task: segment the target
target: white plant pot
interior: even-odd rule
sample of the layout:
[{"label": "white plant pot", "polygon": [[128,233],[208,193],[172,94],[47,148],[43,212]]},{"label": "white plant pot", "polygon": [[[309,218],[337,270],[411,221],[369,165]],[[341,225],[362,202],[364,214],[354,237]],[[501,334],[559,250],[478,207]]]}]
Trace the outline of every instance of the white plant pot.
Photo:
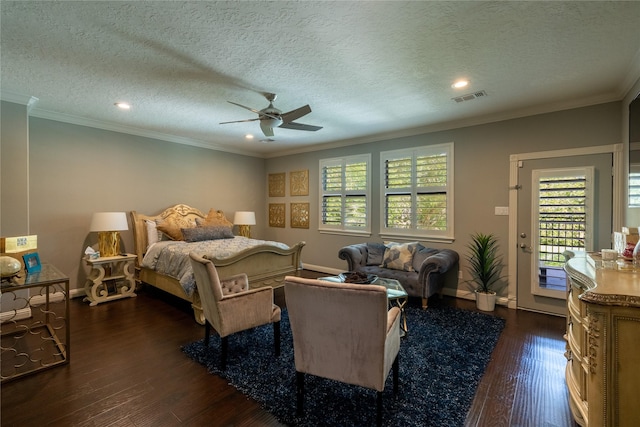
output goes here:
[{"label": "white plant pot", "polygon": [[486,311],[494,311],[496,298],[496,293],[490,290],[490,293],[486,293],[478,291],[475,291],[476,295],[476,305],[479,310]]}]

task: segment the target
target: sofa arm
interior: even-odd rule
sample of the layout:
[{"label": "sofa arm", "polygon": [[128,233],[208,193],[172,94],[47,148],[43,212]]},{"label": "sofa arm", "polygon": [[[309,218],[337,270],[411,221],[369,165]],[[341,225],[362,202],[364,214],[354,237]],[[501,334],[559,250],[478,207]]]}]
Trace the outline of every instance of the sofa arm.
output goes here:
[{"label": "sofa arm", "polygon": [[348,265],[348,271],[353,271],[357,270],[357,267],[364,267],[367,263],[368,251],[366,242],[361,244],[357,244],[346,246],[340,249],[338,254],[339,258],[347,261]]},{"label": "sofa arm", "polygon": [[435,273],[439,273],[443,275],[451,270],[455,268],[457,271],[459,260],[459,254],[455,251],[448,249],[444,249],[425,259],[420,267],[418,281],[420,283],[426,284],[430,274]]}]

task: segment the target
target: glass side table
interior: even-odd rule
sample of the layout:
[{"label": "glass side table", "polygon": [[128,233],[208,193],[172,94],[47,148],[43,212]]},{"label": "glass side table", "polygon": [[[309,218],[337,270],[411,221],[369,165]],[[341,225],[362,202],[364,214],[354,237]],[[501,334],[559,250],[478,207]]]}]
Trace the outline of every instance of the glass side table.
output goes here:
[{"label": "glass side table", "polygon": [[[28,274],[23,271],[20,276],[9,280],[3,280],[0,286],[3,307],[2,318],[2,331],[0,335],[0,381],[4,382],[70,362],[69,278],[62,273],[54,265],[44,263],[40,272]],[[7,310],[6,305],[12,307]]]}]

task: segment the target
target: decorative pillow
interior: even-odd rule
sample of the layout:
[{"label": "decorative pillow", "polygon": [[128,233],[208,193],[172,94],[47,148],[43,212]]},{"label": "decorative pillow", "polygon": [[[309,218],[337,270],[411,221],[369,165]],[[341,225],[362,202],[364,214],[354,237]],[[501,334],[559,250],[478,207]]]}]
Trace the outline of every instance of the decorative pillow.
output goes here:
[{"label": "decorative pillow", "polygon": [[197,217],[196,221],[197,225],[201,227],[216,226],[226,226],[233,227],[233,223],[227,220],[222,210],[216,210],[212,208],[208,213],[206,218],[203,220]]},{"label": "decorative pillow", "polygon": [[416,251],[413,256],[412,265],[415,271],[419,271],[424,261],[429,257],[439,252],[438,249],[423,247],[425,246],[418,244]]},{"label": "decorative pillow", "polygon": [[384,244],[378,243],[366,243],[368,254],[366,264],[369,265],[374,265],[378,266],[382,264],[383,260],[384,253],[386,248]]},{"label": "decorative pillow", "polygon": [[155,221],[145,220],[145,224],[147,235],[147,248],[153,244],[161,240],[162,238],[162,233],[157,229],[157,225]]},{"label": "decorative pillow", "polygon": [[161,231],[171,239],[174,240],[183,240],[182,229],[185,228],[192,228],[196,226],[195,220],[179,219],[181,220],[171,219],[156,219],[157,229]]},{"label": "decorative pillow", "polygon": [[213,240],[230,238],[234,238],[231,227],[225,226],[211,226],[207,227],[203,227],[185,228],[181,229],[185,242],[194,242],[208,240]]},{"label": "decorative pillow", "polygon": [[412,242],[403,244],[393,243],[387,244],[386,247],[381,267],[386,268],[405,271],[414,271],[412,264],[412,259],[417,247],[418,242]]}]

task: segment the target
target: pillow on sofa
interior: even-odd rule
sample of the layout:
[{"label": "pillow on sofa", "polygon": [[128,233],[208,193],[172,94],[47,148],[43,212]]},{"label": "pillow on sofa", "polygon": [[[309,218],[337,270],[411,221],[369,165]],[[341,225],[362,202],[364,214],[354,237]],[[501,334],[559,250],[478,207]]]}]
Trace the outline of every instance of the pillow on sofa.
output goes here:
[{"label": "pillow on sofa", "polygon": [[413,242],[404,244],[394,243],[387,243],[381,267],[392,269],[412,272],[414,269],[412,264],[413,256],[418,246],[418,242]]},{"label": "pillow on sofa", "polygon": [[381,243],[367,243],[367,256],[366,265],[373,265],[380,266],[383,261],[384,253],[386,249],[385,245]]},{"label": "pillow on sofa", "polygon": [[416,251],[413,256],[412,265],[415,271],[419,271],[421,266],[425,259],[439,252],[439,250],[434,248],[427,248],[420,244],[418,244]]},{"label": "pillow on sofa", "polygon": [[181,229],[185,242],[195,242],[209,240],[213,240],[230,238],[234,238],[231,227],[227,226],[210,226],[204,227],[185,228]]}]

